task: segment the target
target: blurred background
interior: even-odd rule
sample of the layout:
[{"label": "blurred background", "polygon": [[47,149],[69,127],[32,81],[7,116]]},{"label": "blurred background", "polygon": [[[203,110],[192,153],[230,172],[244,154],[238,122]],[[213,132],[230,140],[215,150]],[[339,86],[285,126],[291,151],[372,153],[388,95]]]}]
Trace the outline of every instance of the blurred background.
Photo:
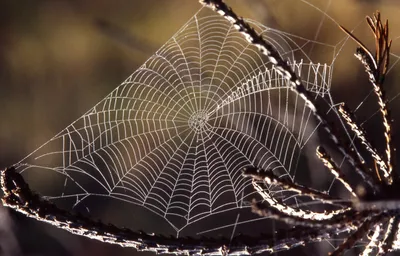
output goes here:
[{"label": "blurred background", "polygon": [[[141,1],[136,0],[96,1],[85,0],[56,1],[30,1],[0,1],[0,168],[4,168],[17,162],[83,114],[118,85],[159,48],[202,6],[195,0]],[[259,21],[267,26],[324,42],[337,43],[336,39],[346,36],[338,29],[323,30],[323,14],[315,11],[317,7],[354,33],[367,45],[373,48],[373,40],[364,22],[364,17],[380,9],[384,19],[389,19],[393,41],[392,52],[400,55],[400,45],[397,39],[400,35],[400,2],[393,0],[335,0],[329,1],[273,0],[227,1],[240,15]],[[44,224],[34,222],[0,207],[0,255],[152,255],[105,244],[74,236]],[[356,44],[349,40],[335,64],[332,87],[335,100],[344,101],[353,109],[366,97],[370,89],[364,70],[353,55]],[[380,131],[379,119],[369,117],[377,110],[377,106],[367,100],[358,111],[359,120],[366,121],[364,127],[371,132]],[[398,94],[399,67],[395,64],[386,83],[386,90],[389,100]],[[391,103],[394,120],[398,114],[400,99],[394,99]],[[394,122],[394,130],[399,125]]]}]

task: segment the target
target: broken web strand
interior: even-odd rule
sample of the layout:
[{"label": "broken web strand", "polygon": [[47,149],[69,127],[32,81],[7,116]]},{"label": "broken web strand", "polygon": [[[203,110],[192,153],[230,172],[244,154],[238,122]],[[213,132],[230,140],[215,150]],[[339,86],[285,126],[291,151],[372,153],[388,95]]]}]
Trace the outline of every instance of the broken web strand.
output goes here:
[{"label": "broken web strand", "polygon": [[[210,128],[206,126],[208,121],[203,112],[198,114],[196,114],[194,118],[190,119],[188,119],[192,122],[188,121],[189,125],[199,129],[193,129],[197,131],[202,131],[205,129]],[[190,109],[191,110],[193,110],[193,107],[199,104],[203,101],[203,98],[199,98],[199,100],[194,102],[191,103],[193,103]],[[109,109],[112,104],[112,101],[109,101],[107,106],[105,103],[103,106],[104,109]],[[180,118],[183,118],[180,120],[186,120],[187,116],[180,116],[178,113],[177,116],[176,120],[180,119],[178,118],[178,114]],[[110,168],[110,173],[112,172],[116,172],[116,168],[114,167],[112,168]],[[67,173],[63,173],[66,175],[73,181],[73,178]],[[82,193],[82,195],[87,196],[90,194],[86,191],[84,192],[86,193]],[[98,124],[103,125],[106,126],[107,125],[105,121],[103,124],[101,123]],[[74,131],[72,126],[72,130],[68,131],[68,134]],[[205,149],[199,148],[199,152],[203,151]],[[80,200],[79,198],[79,202],[82,201],[83,201],[84,196],[83,198],[82,196]],[[183,112],[190,113],[190,111],[181,111]],[[104,179],[107,177],[105,176],[101,177]],[[104,187],[109,187],[109,185],[105,185]],[[95,114],[91,112],[87,114]],[[92,126],[88,124],[84,126]],[[305,139],[309,138],[306,135]],[[105,140],[110,139],[106,137]],[[192,87],[193,90],[196,87]],[[302,121],[306,119],[302,118]],[[195,89],[193,92],[196,93]],[[191,77],[193,76],[189,76],[187,77]],[[276,170],[277,172],[280,170]],[[106,135],[108,134],[106,133],[105,133]],[[210,92],[209,90],[208,93]],[[71,153],[70,156],[72,155]],[[66,194],[65,197],[67,196]]]}]

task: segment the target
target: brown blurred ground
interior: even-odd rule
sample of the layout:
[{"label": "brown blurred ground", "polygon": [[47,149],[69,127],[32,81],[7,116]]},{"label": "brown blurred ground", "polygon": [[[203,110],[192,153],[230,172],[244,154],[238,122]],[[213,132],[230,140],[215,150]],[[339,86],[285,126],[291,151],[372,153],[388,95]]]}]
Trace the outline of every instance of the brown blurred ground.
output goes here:
[{"label": "brown blurred ground", "polygon": [[[103,1],[82,0],[78,1],[1,1],[0,9],[0,169],[16,162],[46,141],[85,112],[106,95],[130,74],[179,29],[201,6],[194,0]],[[239,14],[283,30],[312,38],[317,30],[321,20],[321,16],[299,0],[242,0],[228,1]],[[62,247],[68,247],[73,255],[109,255],[133,252],[110,246],[101,246],[97,243],[74,237],[61,231],[51,230],[51,234],[56,233],[59,245],[44,232],[42,225],[28,221],[18,215],[13,216],[20,241],[24,248],[22,254],[37,255],[52,255],[57,251],[61,256]],[[328,12],[336,21],[350,29],[355,28],[358,36],[371,46],[372,41],[364,24],[359,25],[365,16],[379,9],[385,18],[389,19],[393,38],[400,36],[400,2],[393,0],[372,1],[350,0],[332,0],[327,10],[328,1],[316,0],[309,2]],[[340,101],[346,101],[354,108],[366,94],[365,87],[366,78],[361,67],[351,54],[356,45],[349,41],[350,47],[344,51],[339,65],[335,65],[334,93]],[[400,91],[397,85],[399,74],[392,71],[388,83],[388,94],[390,98]],[[329,37],[338,37],[339,29],[332,31],[322,31],[316,40],[329,42]],[[396,39],[393,43],[393,52],[400,54],[400,41]],[[364,110],[367,114],[377,108],[374,105]],[[391,103],[395,112],[400,100]],[[374,130],[376,123],[366,124]],[[24,230],[20,223],[27,226]]]}]

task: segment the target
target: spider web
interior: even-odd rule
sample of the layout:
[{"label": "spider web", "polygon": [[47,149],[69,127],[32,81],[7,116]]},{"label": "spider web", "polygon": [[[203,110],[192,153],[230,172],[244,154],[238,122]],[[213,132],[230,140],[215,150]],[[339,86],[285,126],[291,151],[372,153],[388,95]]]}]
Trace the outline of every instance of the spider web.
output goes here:
[{"label": "spider web", "polygon": [[[134,216],[136,220],[121,224],[139,229],[148,219],[149,211],[167,224],[156,230],[150,230],[157,233],[165,232],[178,236],[189,234],[196,235],[234,234],[249,228],[249,223],[256,224],[262,219],[251,214],[248,203],[254,198],[258,198],[249,179],[242,176],[242,168],[249,166],[258,166],[294,180],[308,180],[314,173],[299,170],[308,167],[303,155],[310,155],[318,143],[317,124],[302,99],[290,91],[287,81],[278,74],[270,63],[234,29],[230,23],[207,9],[201,9],[169,40],[137,70],[107,96],[81,117],[18,163],[17,168],[27,179],[28,183],[41,175],[49,175],[52,181],[51,187],[42,184],[32,188],[66,209],[89,212],[90,216],[114,206],[125,209],[123,215]],[[305,38],[264,26],[257,22],[249,20],[253,27],[266,38],[290,64],[316,98],[321,98],[334,113],[335,109],[330,93],[333,65],[346,39],[332,44]],[[299,207],[307,204],[301,198],[275,187],[270,187],[270,194]],[[325,62],[313,62],[309,55],[310,50],[327,52]],[[332,177],[326,186],[328,191],[334,182]]]}]

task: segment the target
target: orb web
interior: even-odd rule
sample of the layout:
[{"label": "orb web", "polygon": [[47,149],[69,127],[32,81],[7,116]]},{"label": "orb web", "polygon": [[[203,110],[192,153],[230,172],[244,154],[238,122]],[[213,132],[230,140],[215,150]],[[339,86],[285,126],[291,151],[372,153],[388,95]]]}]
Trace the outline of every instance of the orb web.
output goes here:
[{"label": "orb web", "polygon": [[[258,222],[261,218],[251,214],[248,203],[254,198],[258,198],[249,179],[242,176],[242,168],[249,166],[258,166],[295,180],[298,176],[299,163],[306,146],[315,143],[317,124],[301,98],[290,91],[287,81],[276,72],[275,68],[226,21],[218,15],[206,9],[201,9],[162,47],[120,85],[81,117],[18,163],[17,167],[34,189],[49,199],[67,209],[76,210],[83,208],[90,214],[110,208],[109,201],[126,216],[129,222],[122,224],[135,228],[149,216],[135,212],[140,208],[153,213],[168,225],[178,237],[183,233],[192,235],[231,232],[239,232],[241,226]],[[333,62],[341,44],[331,45],[304,38],[264,26],[254,21],[249,21],[280,53],[290,64],[316,98],[329,98]],[[306,49],[311,45],[331,53],[330,63],[315,63],[307,56]],[[273,196],[299,205],[302,199],[270,186],[270,192]],[[35,186],[39,177],[45,181]],[[151,232],[165,232],[161,228]],[[134,221],[128,216],[135,216]]]}]

